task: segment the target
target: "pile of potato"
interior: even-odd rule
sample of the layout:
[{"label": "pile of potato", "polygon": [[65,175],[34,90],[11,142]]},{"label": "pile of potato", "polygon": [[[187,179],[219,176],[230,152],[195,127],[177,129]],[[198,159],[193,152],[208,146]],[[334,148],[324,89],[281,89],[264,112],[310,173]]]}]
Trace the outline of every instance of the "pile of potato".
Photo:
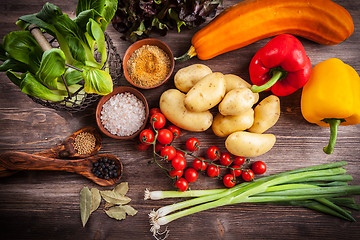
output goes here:
[{"label": "pile of potato", "polygon": [[[255,157],[263,154],[269,151],[275,143],[276,137],[272,134],[262,134],[275,124],[279,118],[280,114],[280,101],[278,97],[274,95],[269,96],[263,100],[254,108],[252,107],[259,101],[259,93],[253,93],[250,89],[251,85],[240,77],[232,74],[223,74],[219,72],[213,72],[208,66],[201,64],[194,64],[179,70],[175,75],[174,82],[177,89],[170,89],[164,92],[160,98],[160,108],[162,112],[170,122],[185,130],[198,132],[208,130],[211,126],[214,133],[220,137],[227,137],[225,143],[226,149],[231,153],[238,156],[251,157]],[[209,110],[218,105],[218,112],[214,119],[212,114]]]}]

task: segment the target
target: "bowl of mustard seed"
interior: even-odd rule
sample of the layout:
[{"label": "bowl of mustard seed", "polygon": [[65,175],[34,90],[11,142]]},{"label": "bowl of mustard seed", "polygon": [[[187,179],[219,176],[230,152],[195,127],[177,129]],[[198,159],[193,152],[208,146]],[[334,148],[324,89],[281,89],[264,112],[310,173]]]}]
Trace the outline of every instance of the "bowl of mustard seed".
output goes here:
[{"label": "bowl of mustard seed", "polygon": [[140,40],[131,45],[124,54],[123,61],[123,69],[125,78],[129,83],[138,88],[147,89],[155,88],[167,82],[173,73],[175,62],[172,52],[168,45],[160,40],[152,38]]}]

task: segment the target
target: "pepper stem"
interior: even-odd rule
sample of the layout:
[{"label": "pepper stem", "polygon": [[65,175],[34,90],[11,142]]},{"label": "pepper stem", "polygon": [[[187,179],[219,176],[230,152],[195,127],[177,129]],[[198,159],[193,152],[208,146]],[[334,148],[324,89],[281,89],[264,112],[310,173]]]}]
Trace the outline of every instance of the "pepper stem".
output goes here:
[{"label": "pepper stem", "polygon": [[174,60],[178,62],[183,62],[188,60],[193,57],[197,55],[196,50],[194,46],[191,46],[187,52],[181,56],[179,57],[174,57]]},{"label": "pepper stem", "polygon": [[323,148],[323,151],[327,154],[332,154],[334,147],[336,143],[337,133],[338,127],[341,123],[345,121],[344,119],[329,118],[321,120],[331,125],[330,126],[330,135],[329,144]]},{"label": "pepper stem", "polygon": [[273,70],[275,71],[271,71],[272,76],[270,80],[264,84],[260,86],[254,85],[251,88],[252,92],[256,93],[264,91],[270,88],[279,80],[285,77],[282,76],[286,75],[286,72],[279,70]]}]

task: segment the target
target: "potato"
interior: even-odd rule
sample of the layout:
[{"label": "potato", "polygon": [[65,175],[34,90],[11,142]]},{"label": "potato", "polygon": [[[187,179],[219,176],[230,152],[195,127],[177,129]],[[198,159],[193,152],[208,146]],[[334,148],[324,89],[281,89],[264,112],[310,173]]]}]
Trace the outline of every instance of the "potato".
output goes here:
[{"label": "potato", "polygon": [[208,66],[201,64],[194,64],[187,67],[182,68],[178,70],[174,77],[174,83],[177,89],[186,93],[201,79],[205,76],[211,73],[212,73],[212,71]]},{"label": "potato", "polygon": [[238,89],[234,89],[227,93],[219,105],[219,112],[223,115],[237,115],[241,114],[251,108],[258,100],[258,94],[254,94],[250,89],[246,88],[236,88]]},{"label": "potato", "polygon": [[254,119],[254,111],[251,107],[249,110],[244,112],[244,113],[239,115],[235,115],[223,116],[222,114],[218,113],[214,119],[212,126],[212,131],[213,129],[214,134],[220,137],[225,137],[234,132],[239,131],[245,130],[249,128],[253,125]]},{"label": "potato", "polygon": [[236,75],[232,74],[225,74],[224,77],[225,77],[226,87],[226,93],[234,89],[239,88],[245,87],[250,89],[251,88],[251,84],[250,84],[246,81],[240,77]]},{"label": "potato", "polygon": [[207,75],[196,83],[189,91],[186,95],[184,100],[185,106],[188,110],[196,112],[202,112],[212,108],[218,104],[224,97],[226,88],[224,76],[222,73],[217,72],[215,73],[211,73]]},{"label": "potato", "polygon": [[161,111],[167,119],[175,125],[183,129],[190,131],[198,132],[207,130],[211,126],[213,119],[213,117],[210,111],[198,112],[193,112],[189,111],[185,108],[184,103],[185,94],[176,89],[170,89],[162,93],[159,105]]},{"label": "potato", "polygon": [[256,157],[261,155],[269,151],[275,144],[276,138],[273,134],[262,134],[246,132],[242,131],[238,131],[233,133],[228,136],[225,142],[226,149],[232,154],[237,156],[250,157]]},{"label": "potato", "polygon": [[275,125],[275,124],[278,120],[280,116],[280,100],[277,96],[273,95],[270,95],[264,99],[255,107],[254,114],[254,122],[253,126],[248,129],[249,132],[258,133],[262,133],[269,129],[270,128]]}]

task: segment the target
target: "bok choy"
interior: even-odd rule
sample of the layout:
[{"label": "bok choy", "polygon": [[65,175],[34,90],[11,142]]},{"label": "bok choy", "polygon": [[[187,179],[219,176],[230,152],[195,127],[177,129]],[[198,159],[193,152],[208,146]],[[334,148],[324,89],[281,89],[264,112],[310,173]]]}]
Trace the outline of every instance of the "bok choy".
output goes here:
[{"label": "bok choy", "polygon": [[[57,102],[69,97],[68,88],[71,94],[77,93],[83,84],[85,93],[93,93],[101,95],[105,95],[112,92],[113,84],[107,64],[108,58],[104,32],[115,13],[117,6],[117,0],[79,0],[76,10],[76,17],[72,20],[68,15],[63,13],[60,8],[50,3],[46,3],[38,13],[23,16],[15,23],[23,30],[11,32],[4,37],[0,49],[0,60],[4,62],[0,67],[0,71],[6,72],[6,74],[11,81],[20,87],[21,91],[34,97]],[[43,51],[28,29],[31,24],[38,26],[41,30],[55,38],[60,48]],[[101,55],[101,59],[97,61],[95,57],[95,50]]]}]

